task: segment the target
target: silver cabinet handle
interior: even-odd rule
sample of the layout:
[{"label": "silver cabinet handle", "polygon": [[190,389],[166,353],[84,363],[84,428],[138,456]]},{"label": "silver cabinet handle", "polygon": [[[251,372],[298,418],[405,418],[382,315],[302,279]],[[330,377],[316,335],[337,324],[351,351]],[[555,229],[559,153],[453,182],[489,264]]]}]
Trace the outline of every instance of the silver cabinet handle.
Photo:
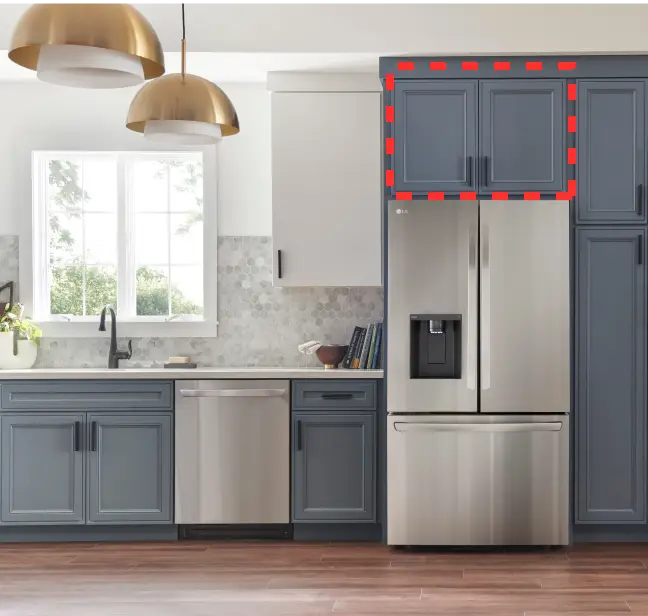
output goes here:
[{"label": "silver cabinet handle", "polygon": [[281,397],[285,395],[286,389],[234,389],[210,390],[180,389],[181,396],[188,397]]},{"label": "silver cabinet handle", "polygon": [[394,422],[394,428],[396,432],[409,432],[421,430],[439,432],[556,432],[561,430],[563,423],[559,422],[521,423],[479,424],[468,424],[454,423],[450,424],[432,423],[424,423]]},{"label": "silver cabinet handle", "polygon": [[469,390],[475,390],[477,378],[476,376],[477,368],[476,354],[477,336],[477,330],[476,315],[473,309],[473,304],[478,287],[477,278],[477,232],[476,225],[471,225],[469,231],[468,254],[468,278],[467,301],[467,355],[466,359],[467,369],[467,386]]},{"label": "silver cabinet handle", "polygon": [[489,390],[491,383],[491,339],[490,320],[491,302],[490,249],[490,237],[488,225],[482,224],[482,240],[481,279],[481,363],[482,375],[481,386],[482,390]]}]

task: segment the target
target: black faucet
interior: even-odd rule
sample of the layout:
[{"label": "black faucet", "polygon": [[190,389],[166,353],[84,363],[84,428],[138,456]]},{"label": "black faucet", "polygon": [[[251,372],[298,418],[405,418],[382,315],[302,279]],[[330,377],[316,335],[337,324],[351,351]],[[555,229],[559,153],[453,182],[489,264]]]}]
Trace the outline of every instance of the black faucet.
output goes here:
[{"label": "black faucet", "polygon": [[124,359],[130,359],[132,356],[132,340],[128,340],[128,351],[117,350],[116,323],[116,315],[113,306],[109,304],[102,309],[100,318],[99,331],[106,331],[105,323],[106,315],[106,311],[109,310],[111,315],[111,334],[109,354],[108,364],[108,368],[113,369],[117,369],[119,366],[119,360]]}]

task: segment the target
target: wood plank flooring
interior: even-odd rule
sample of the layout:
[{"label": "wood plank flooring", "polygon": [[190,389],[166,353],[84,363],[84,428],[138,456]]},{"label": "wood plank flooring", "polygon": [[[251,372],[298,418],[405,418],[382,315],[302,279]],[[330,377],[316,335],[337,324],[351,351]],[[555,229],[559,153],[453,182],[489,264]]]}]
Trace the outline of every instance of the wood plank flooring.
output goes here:
[{"label": "wood plank flooring", "polygon": [[648,616],[648,544],[584,544],[565,550],[546,550],[508,553],[426,552],[397,551],[380,545],[249,542],[182,542],[178,543],[100,544],[0,544],[0,616],[307,616],[332,614],[388,616],[408,614],[482,616],[615,616],[633,614]]}]

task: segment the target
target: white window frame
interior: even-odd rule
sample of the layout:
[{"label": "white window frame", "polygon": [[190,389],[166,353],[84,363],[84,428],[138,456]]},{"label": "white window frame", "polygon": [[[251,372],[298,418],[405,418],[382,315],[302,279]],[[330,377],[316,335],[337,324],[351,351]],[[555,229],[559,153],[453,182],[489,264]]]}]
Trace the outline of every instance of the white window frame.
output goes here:
[{"label": "white window frame", "polygon": [[[26,311],[42,329],[44,337],[102,337],[106,335],[98,332],[98,316],[78,316],[71,320],[61,315],[44,314],[44,307],[49,305],[48,256],[47,160],[53,157],[118,158],[118,238],[127,245],[119,248],[129,254],[127,258],[118,260],[118,306],[122,301],[133,301],[134,285],[120,285],[119,281],[131,279],[135,273],[126,271],[134,265],[134,243],[122,239],[131,236],[126,231],[126,221],[134,218],[134,208],[126,200],[127,160],[132,159],[178,157],[196,154],[196,150],[182,151],[54,151],[32,151],[32,204],[23,217],[20,238],[20,301],[25,305]],[[203,155],[203,290],[204,308],[202,317],[132,316],[126,318],[117,313],[117,334],[121,337],[217,337],[217,220],[216,147],[212,146],[197,151]]]}]

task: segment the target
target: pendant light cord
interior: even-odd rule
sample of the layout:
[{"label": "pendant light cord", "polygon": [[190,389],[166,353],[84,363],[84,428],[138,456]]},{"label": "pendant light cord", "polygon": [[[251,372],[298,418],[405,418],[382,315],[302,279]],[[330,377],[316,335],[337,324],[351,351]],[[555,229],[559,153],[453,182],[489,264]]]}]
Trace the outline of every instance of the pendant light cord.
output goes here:
[{"label": "pendant light cord", "polygon": [[185,19],[185,4],[183,3],[181,4],[182,18],[182,30],[181,53],[181,70],[183,81],[186,73],[186,41],[185,36],[186,32]]}]

